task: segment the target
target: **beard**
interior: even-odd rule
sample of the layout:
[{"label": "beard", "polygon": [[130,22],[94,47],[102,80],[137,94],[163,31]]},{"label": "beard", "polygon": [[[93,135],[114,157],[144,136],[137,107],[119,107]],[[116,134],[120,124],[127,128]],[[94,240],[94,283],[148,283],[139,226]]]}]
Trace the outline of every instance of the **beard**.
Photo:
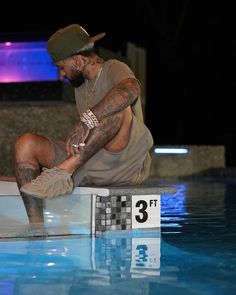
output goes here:
[{"label": "beard", "polygon": [[67,79],[74,88],[76,88],[80,86],[85,80],[85,79],[82,72],[74,72],[71,79],[68,79],[67,77]]}]

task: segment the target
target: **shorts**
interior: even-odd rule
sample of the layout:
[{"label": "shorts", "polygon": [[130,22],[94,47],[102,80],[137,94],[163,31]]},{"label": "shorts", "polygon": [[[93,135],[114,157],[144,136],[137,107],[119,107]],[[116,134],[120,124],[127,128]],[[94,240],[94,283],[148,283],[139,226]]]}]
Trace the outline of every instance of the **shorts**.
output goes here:
[{"label": "shorts", "polygon": [[[120,186],[137,185],[142,183],[148,178],[151,164],[151,158],[148,152],[142,166],[138,172],[129,179],[124,180],[120,183],[113,183],[111,179],[106,175],[106,179],[104,178],[102,183],[97,183],[95,179],[96,179],[97,175],[100,179],[102,173],[100,172],[96,175],[90,176],[90,171],[89,166],[90,168],[92,158],[90,161],[90,165],[88,163],[89,161],[75,171],[72,177],[74,182],[74,187],[79,186]],[[54,147],[54,158],[49,168],[56,166],[68,158],[66,150],[66,146],[65,142],[57,140],[53,140],[50,138],[48,138]],[[93,162],[98,163],[97,160]]]}]

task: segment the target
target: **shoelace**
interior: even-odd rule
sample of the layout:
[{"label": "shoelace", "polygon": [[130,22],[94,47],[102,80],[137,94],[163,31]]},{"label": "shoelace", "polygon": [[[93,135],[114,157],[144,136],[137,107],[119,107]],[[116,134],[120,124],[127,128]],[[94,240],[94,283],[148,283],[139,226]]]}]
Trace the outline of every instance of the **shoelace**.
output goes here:
[{"label": "shoelace", "polygon": [[36,179],[32,180],[32,184],[37,185],[42,185],[46,181],[50,181],[52,177],[52,173],[54,175],[61,175],[61,171],[57,169],[49,169],[45,167],[41,170],[43,171]]}]

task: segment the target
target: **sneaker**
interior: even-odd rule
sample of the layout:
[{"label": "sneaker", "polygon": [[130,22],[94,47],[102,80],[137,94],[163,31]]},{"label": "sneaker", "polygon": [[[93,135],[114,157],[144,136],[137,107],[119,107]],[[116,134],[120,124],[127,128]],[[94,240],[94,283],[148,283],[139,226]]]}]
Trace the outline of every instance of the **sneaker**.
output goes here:
[{"label": "sneaker", "polygon": [[27,195],[33,196],[41,199],[46,198],[50,199],[69,193],[71,193],[73,189],[73,182],[71,176],[71,174],[57,167],[50,168],[52,169],[43,168],[43,172],[35,179],[28,183],[22,186],[20,189],[21,192]]}]

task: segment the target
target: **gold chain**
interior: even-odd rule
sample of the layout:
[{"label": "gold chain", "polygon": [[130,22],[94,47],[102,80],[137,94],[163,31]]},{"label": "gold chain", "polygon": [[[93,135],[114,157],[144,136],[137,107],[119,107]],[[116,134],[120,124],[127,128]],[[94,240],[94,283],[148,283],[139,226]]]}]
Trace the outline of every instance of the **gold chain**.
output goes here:
[{"label": "gold chain", "polygon": [[89,83],[87,79],[86,82],[86,110],[87,110],[91,107],[90,105],[91,99],[93,96],[94,95],[97,82],[100,76],[102,71],[102,67],[101,67],[97,75],[91,90],[87,89],[90,87],[88,87],[88,83]]}]

